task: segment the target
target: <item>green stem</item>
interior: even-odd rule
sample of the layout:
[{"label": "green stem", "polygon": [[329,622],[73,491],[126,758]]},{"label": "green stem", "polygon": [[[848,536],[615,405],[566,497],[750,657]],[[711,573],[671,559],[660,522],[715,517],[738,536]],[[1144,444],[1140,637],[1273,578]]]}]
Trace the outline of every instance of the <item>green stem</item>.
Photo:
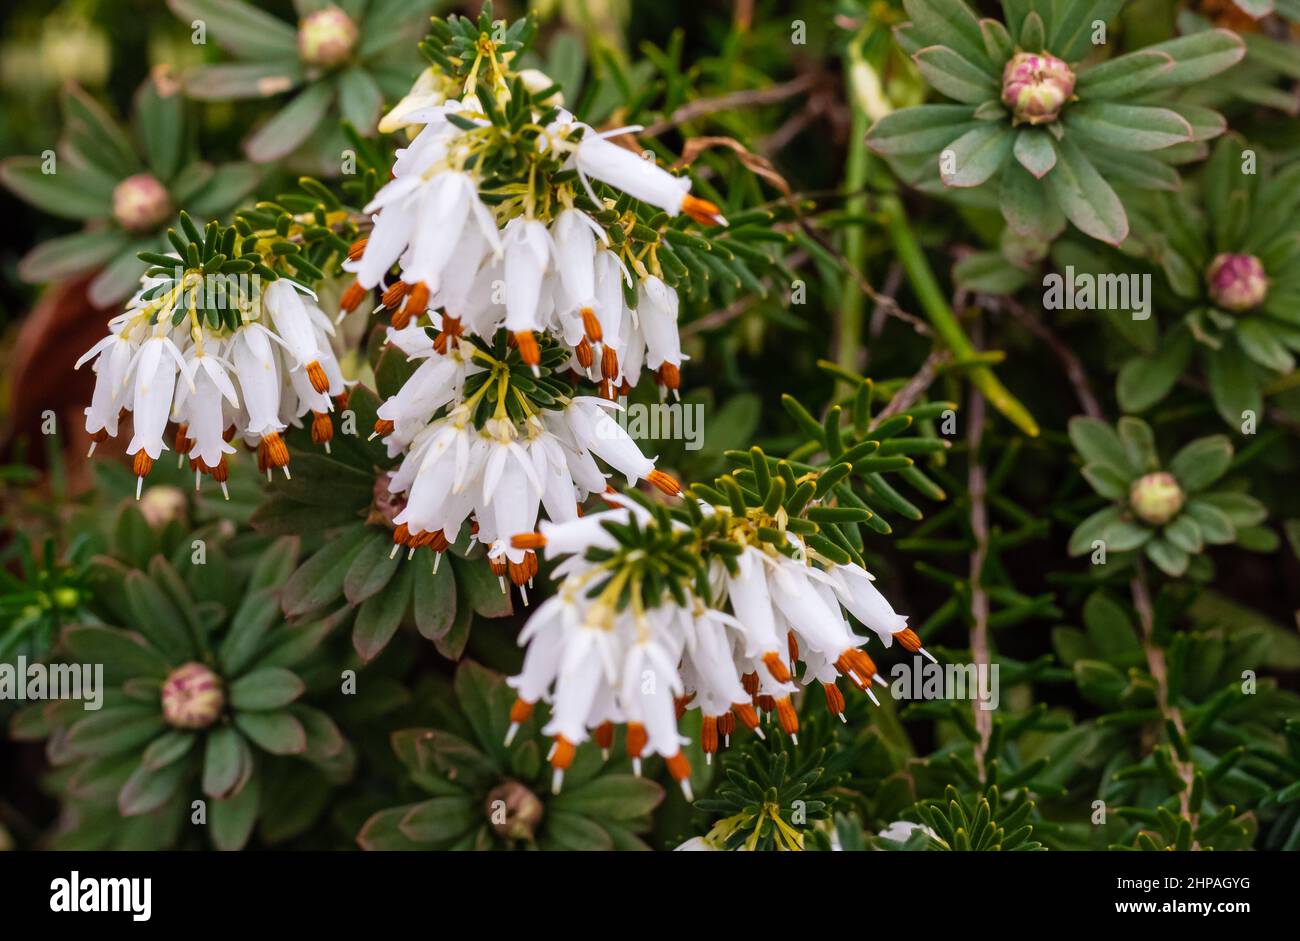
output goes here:
[{"label": "green stem", "polygon": [[[880,196],[878,203],[885,228],[914,293],[939,338],[958,360],[968,360],[978,353],[963,331],[913,233],[901,201],[895,193]],[[1008,390],[988,367],[975,367],[968,371],[971,381],[993,406],[1029,436],[1039,435],[1039,426],[1025,406]]]},{"label": "green stem", "polygon": [[[889,51],[891,39],[888,32],[877,24],[865,26],[847,48],[845,61],[853,128],[846,171],[848,192],[860,193],[870,180],[882,191],[877,203],[895,253],[924,312],[941,341],[953,355],[953,359],[964,364],[973,384],[991,404],[1028,435],[1037,437],[1040,427],[1024,405],[1004,386],[987,365],[979,365],[980,355],[963,331],[916,240],[891,176],[886,171],[872,175],[871,159],[864,138],[874,114],[886,113],[893,107],[884,94],[878,76],[881,57]],[[861,341],[863,298],[853,274],[846,282],[841,305],[837,362],[842,366],[854,371]],[[862,272],[864,233],[853,227],[845,238],[845,258],[853,273]],[[854,196],[847,206],[850,219],[864,211],[862,197]]]},{"label": "green stem", "polygon": [[[846,229],[843,255],[848,268],[842,288],[836,342],[836,363],[854,374],[861,368],[864,296],[854,275],[862,271],[865,257],[865,229],[860,226],[851,226]],[[867,199],[864,187],[867,178],[868,160],[865,137],[870,122],[863,110],[855,106],[852,112],[852,126],[846,170],[845,191],[854,194],[844,205],[848,218],[857,218],[866,214]]]}]

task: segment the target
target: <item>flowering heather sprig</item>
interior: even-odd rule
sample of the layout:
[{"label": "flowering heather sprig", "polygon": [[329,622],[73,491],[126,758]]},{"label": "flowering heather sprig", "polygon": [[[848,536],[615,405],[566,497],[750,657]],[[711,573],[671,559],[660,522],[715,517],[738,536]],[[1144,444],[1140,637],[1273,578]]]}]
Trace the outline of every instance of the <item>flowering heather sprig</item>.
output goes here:
[{"label": "flowering heather sprig", "polygon": [[890,646],[896,638],[907,650],[925,652],[916,634],[872,584],[872,577],[839,542],[838,525],[863,521],[870,511],[834,504],[830,489],[851,471],[848,465],[798,476],[787,462],[778,462],[772,474],[766,454],[753,450],[753,485],[743,486],[729,474],[710,487],[696,485],[682,506],[672,510],[639,497],[607,496],[613,508],[564,523],[543,522],[539,533],[515,537],[514,544],[565,559],[555,569],[559,592],[537,609],[519,638],[528,648],[521,673],[509,681],[518,694],[512,722],[522,723],[540,698],[551,703],[551,719],[543,731],[555,738],[550,757],[557,791],[576,747],[591,737],[608,750],[616,723],[627,723],[626,747],[637,768],[643,755],[658,754],[689,796],[689,768],[676,722],[688,707],[703,711],[701,747],[710,757],[740,723],[761,736],[760,713],[774,713],[782,730],[794,739],[800,726],[791,698],[801,685],[821,684],[829,711],[843,719],[844,699],[836,681],[842,676],[873,699],[872,683],[883,682],[846,617],[850,614]]},{"label": "flowering heather sprig", "polygon": [[643,478],[667,494],[679,494],[681,486],[670,475],[658,470],[608,412],[620,406],[600,398],[577,395],[572,384],[560,374],[570,354],[544,334],[535,363],[525,362],[523,349],[500,332],[493,344],[461,334],[450,318],[432,314],[436,326],[388,328],[389,342],[420,364],[397,393],[379,407],[373,436],[382,436],[390,457],[405,455],[388,483],[388,491],[405,504],[394,517],[394,555],[404,546],[411,552],[426,545],[435,551],[435,566],[468,520],[476,541],[486,546],[494,572],[523,589],[538,571],[535,552],[511,543],[511,536],[534,531],[542,507],[552,521],[577,520],[584,499],[609,487],[597,458],[624,476],[630,486]]},{"label": "flowering heather sprig", "polygon": [[1227,30],[1207,30],[1099,62],[1091,61],[1096,26],[1118,13],[1122,0],[1076,0],[1040,6],[1004,0],[1005,23],[979,18],[963,0],[903,0],[912,21],[896,29],[897,40],[932,86],[956,104],[925,105],[889,113],[876,122],[868,134],[870,147],[889,160],[906,180],[931,191],[996,186],[1003,215],[1011,229],[1045,242],[1058,237],[1068,221],[1089,236],[1117,246],[1129,235],[1129,216],[1111,184],[1118,181],[1147,188],[1178,189],[1179,177],[1171,165],[1200,155],[1202,143],[1222,133],[1226,122],[1217,112],[1169,100],[1169,90],[1209,78],[1237,63],[1245,53],[1241,38]]},{"label": "flowering heather sprig", "polygon": [[126,311],[110,320],[109,333],[78,361],[78,367],[93,359],[96,382],[91,404],[86,409],[86,429],[94,445],[117,435],[121,414],[132,413],[133,435],[126,452],[133,457],[138,499],[143,480],[167,445],[164,439],[169,421],[177,425],[172,444],[183,462],[188,457],[197,488],[204,473],[214,477],[226,494],[227,460],[236,434],[257,451],[259,467],[269,475],[276,466],[288,476],[289,454],[280,433],[312,413],[313,438],[327,448],[333,429],[329,414],[347,386],[328,338],[335,328],[301,280],[321,276],[319,271],[300,251],[303,223],[285,223],[269,231],[253,232],[246,222],[237,227],[210,223],[202,233],[184,212],[180,218],[183,235],[168,229],[175,254],[142,252],[140,258],[150,265]]},{"label": "flowering heather sprig", "polygon": [[[383,286],[383,303],[399,328],[433,310],[454,321],[456,330],[490,340],[502,327],[511,334],[526,365],[538,366],[538,335],[551,334],[573,352],[573,368],[598,382],[606,398],[636,383],[645,365],[665,390],[678,390],[683,357],[676,325],[679,303],[676,285],[689,280],[694,267],[706,279],[716,262],[698,259],[715,251],[723,258],[767,262],[767,257],[752,247],[717,247],[676,227],[679,216],[710,226],[727,224],[716,204],[690,195],[690,178],[676,176],[612,140],[639,130],[627,127],[598,133],[558,105],[557,87],[535,69],[516,73],[510,66],[533,31],[530,19],[517,21],[498,42],[487,10],[476,22],[465,18],[436,19],[424,50],[434,64],[383,122],[386,128],[407,127],[415,131],[411,144],[398,152],[390,181],[364,209],[373,215],[374,229],[345,268],[357,274],[357,285],[344,296],[343,310],[355,309],[368,291]],[[601,183],[613,188],[613,197],[596,192]]]}]

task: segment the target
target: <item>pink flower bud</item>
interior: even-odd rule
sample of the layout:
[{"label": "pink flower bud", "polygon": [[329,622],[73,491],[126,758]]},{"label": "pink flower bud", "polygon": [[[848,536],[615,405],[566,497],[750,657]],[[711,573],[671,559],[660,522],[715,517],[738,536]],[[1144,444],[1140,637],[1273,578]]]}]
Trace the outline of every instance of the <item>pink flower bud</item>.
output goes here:
[{"label": "pink flower bud", "polygon": [[1207,271],[1206,277],[1210,295],[1216,305],[1232,312],[1244,312],[1260,305],[1266,297],[1269,286],[1269,280],[1259,259],[1252,255],[1221,253],[1214,258]]},{"label": "pink flower bud", "polygon": [[1153,472],[1145,475],[1134,481],[1131,487],[1129,501],[1131,508],[1140,520],[1152,526],[1162,526],[1177,516],[1184,503],[1184,494],[1177,480],[1172,474],[1165,472]]},{"label": "pink flower bud", "polygon": [[358,30],[354,22],[339,8],[331,6],[312,13],[301,21],[298,33],[298,46],[301,59],[307,64],[329,68],[340,64],[348,58],[358,38]]},{"label": "pink flower bud", "polygon": [[1021,52],[1013,56],[1004,67],[1002,100],[1011,111],[1016,123],[1043,124],[1056,120],[1063,106],[1074,96],[1075,74],[1064,61],[1051,55]]},{"label": "pink flower bud", "polygon": [[114,188],[112,196],[114,218],[124,228],[131,231],[145,231],[156,227],[168,219],[172,212],[171,200],[167,191],[155,177],[148,173],[138,173],[123,180]]},{"label": "pink flower bud", "polygon": [[161,700],[164,720],[173,727],[185,729],[201,729],[209,727],[217,721],[225,704],[225,698],[221,679],[208,667],[198,662],[189,662],[177,668],[166,679],[162,687]]}]

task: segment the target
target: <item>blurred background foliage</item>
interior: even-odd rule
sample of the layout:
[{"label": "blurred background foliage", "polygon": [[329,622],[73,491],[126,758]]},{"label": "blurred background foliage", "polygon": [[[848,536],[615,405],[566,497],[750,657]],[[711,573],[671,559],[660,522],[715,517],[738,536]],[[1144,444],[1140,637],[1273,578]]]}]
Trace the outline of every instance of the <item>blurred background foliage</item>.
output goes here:
[{"label": "blurred background foliage", "polygon": [[[1151,599],[1132,596],[1125,567],[1100,577],[1066,553],[1070,532],[1101,504],[1085,483],[1066,429],[1086,388],[1103,415],[1118,418],[1113,376],[1133,352],[1087,312],[1027,310],[1015,300],[959,291],[949,276],[954,263],[997,242],[998,214],[901,192],[913,233],[973,347],[969,356],[943,356],[901,269],[869,184],[885,172],[863,145],[870,101],[884,94],[898,107],[925,99],[924,85],[889,40],[889,26],[906,19],[897,0],[539,0],[536,63],[588,106],[593,123],[643,123],[658,154],[672,164],[691,137],[720,136],[736,142],[701,152],[693,165],[702,190],[726,205],[785,205],[791,235],[780,261],[793,280],[691,306],[683,318],[685,400],[706,405],[704,448],[655,442],[664,467],[697,481],[725,470],[728,449],[791,453],[809,436],[781,405],[788,392],[819,420],[834,402],[850,407],[848,375],[873,376],[882,403],[924,374],[923,400],[961,404],[954,445],[916,456],[929,481],[892,508],[893,535],[871,537],[865,554],[885,593],[942,659],[969,661],[976,645],[1003,668],[1003,708],[983,727],[967,703],[850,703],[848,726],[832,721],[809,695],[800,745],[748,742],[708,768],[693,754],[699,806],[637,786],[635,819],[608,824],[608,805],[545,839],[549,845],[602,846],[612,838],[664,848],[713,831],[726,844],[779,845],[795,799],[813,802],[814,846],[929,849],[1198,845],[1300,847],[1300,716],[1297,611],[1300,607],[1300,393],[1295,382],[1274,390],[1262,432],[1237,444],[1228,476],[1269,508],[1265,538],[1210,550],[1214,582],[1167,587]],[[62,625],[109,618],[94,596],[90,558],[115,549],[133,482],[110,457],[87,468],[79,441],[38,434],[44,409],[75,425],[90,388],[69,366],[101,334],[105,315],[83,301],[84,283],[42,289],[19,280],[17,262],[33,244],[77,229],[0,191],[0,327],[3,559],[9,578],[0,629],[22,620],[32,644],[49,645]],[[458,835],[407,815],[433,791],[425,766],[479,768],[483,791],[503,786],[494,742],[445,718],[470,678],[495,703],[498,678],[475,668],[463,672],[410,629],[372,665],[384,694],[338,723],[362,753],[350,791],[288,836],[309,845],[350,846],[363,826],[375,844],[445,845]],[[228,61],[216,45],[194,46],[188,26],[157,0],[18,0],[0,9],[0,156],[41,153],[59,140],[59,90],[74,82],[122,118],[151,69]],[[141,514],[151,530],[218,528],[231,559],[249,559],[271,538],[246,526],[266,493],[247,460],[231,471],[232,503],[190,495],[187,473],[167,481],[162,461]],[[1,744],[0,840],[40,844],[57,812],[40,745]],[[190,103],[197,149],[209,161],[239,159],[248,132],[284,104],[276,99]],[[1163,454],[1222,429],[1203,390],[1186,385],[1146,414]],[[1215,4],[1132,0],[1112,26],[1122,50],[1167,39],[1187,12],[1212,13]],[[1237,130],[1286,157],[1300,153],[1300,127],[1257,102],[1215,100]],[[515,637],[526,611],[477,620],[465,656],[503,674],[519,666]],[[1168,730],[1153,718],[1147,646],[1170,650],[1187,728]],[[969,394],[968,379],[991,368],[1042,430],[1033,437]],[[445,730],[451,751],[392,743],[391,732],[430,725]],[[524,831],[466,828],[468,842],[515,845]],[[283,193],[297,174],[270,166],[255,194]],[[347,610],[325,650],[351,664]],[[1265,696],[1233,696],[1243,668],[1258,672]],[[289,23],[297,17],[291,0],[264,0],[256,5]],[[1130,811],[1089,822],[1097,798]],[[497,3],[498,15],[515,18],[527,4]],[[475,13],[477,3],[436,5]],[[459,827],[466,807],[446,810]]]}]

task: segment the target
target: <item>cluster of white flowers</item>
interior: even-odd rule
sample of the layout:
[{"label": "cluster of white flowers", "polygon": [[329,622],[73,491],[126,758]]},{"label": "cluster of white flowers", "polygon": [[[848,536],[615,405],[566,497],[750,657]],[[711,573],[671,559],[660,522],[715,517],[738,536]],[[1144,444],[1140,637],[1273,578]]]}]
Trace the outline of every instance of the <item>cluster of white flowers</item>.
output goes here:
[{"label": "cluster of white flowers", "polygon": [[551,703],[551,717],[543,732],[555,738],[551,756],[556,790],[577,747],[591,736],[607,751],[615,724],[625,723],[627,748],[637,770],[643,753],[662,755],[672,776],[689,792],[689,770],[677,721],[687,708],[702,709],[702,750],[710,757],[740,722],[761,737],[760,712],[774,713],[783,732],[797,737],[798,717],[791,699],[799,684],[821,683],[829,710],[844,720],[845,701],[836,683],[840,676],[875,700],[871,685],[884,682],[862,647],[868,639],[853,633],[845,612],[875,633],[888,648],[896,638],[905,649],[931,656],[859,565],[837,565],[822,558],[793,533],[786,534],[794,553],[787,555],[762,542],[744,544],[733,571],[717,556],[709,561],[710,602],[684,585],[685,604],[667,595],[658,603],[644,604],[635,572],[636,552],[618,553],[620,543],[607,523],[626,525],[632,515],[644,525],[654,525],[647,510],[626,499],[609,496],[616,507],[567,522],[543,522],[539,532],[515,538],[516,545],[543,547],[547,557],[566,557],[555,569],[559,592],[538,607],[519,637],[527,649],[521,673],[508,681],[517,692],[510,734],[529,717],[538,699]]},{"label": "cluster of white flowers", "polygon": [[[490,206],[480,198],[482,156],[491,145],[493,127],[475,94],[447,100],[434,79],[423,76],[409,97],[385,118],[385,128],[419,128],[409,146],[398,151],[391,179],[366,208],[375,223],[361,253],[344,265],[358,280],[342,301],[345,311],[357,306],[370,290],[384,284],[383,306],[392,309],[396,327],[433,310],[454,323],[454,331],[487,338],[506,327],[529,365],[538,363],[537,333],[547,332],[573,351],[570,368],[598,383],[610,399],[616,389],[636,384],[643,366],[653,371],[662,388],[677,390],[683,357],[677,329],[678,293],[634,256],[625,257],[613,247],[606,230],[575,204],[575,188],[570,182],[558,187],[542,208],[529,180],[525,192]],[[715,205],[688,193],[691,182],[608,140],[637,129],[624,128],[598,133],[560,108],[537,138],[537,150],[575,172],[596,206],[606,206],[590,187],[595,178],[673,216],[683,213],[708,224],[726,224]],[[627,304],[623,286],[635,287],[636,305]],[[401,277],[389,283],[388,274],[396,263]],[[497,95],[509,96],[503,83]]]},{"label": "cluster of white flowers", "polygon": [[[478,346],[453,342],[440,347],[420,326],[411,325],[400,330],[388,327],[389,341],[420,365],[398,392],[379,406],[375,434],[382,435],[391,456],[405,455],[389,482],[390,492],[403,496],[406,506],[395,516],[394,548],[430,546],[439,554],[455,539],[463,524],[472,518],[476,540],[487,546],[494,572],[523,589],[538,571],[535,551],[512,544],[513,535],[533,532],[542,508],[552,521],[577,520],[581,503],[592,494],[606,491],[610,485],[595,457],[625,476],[629,486],[644,478],[667,494],[680,493],[680,486],[670,475],[658,470],[607,411],[618,406],[599,397],[573,396],[560,408],[532,409],[522,395],[515,400],[528,412],[522,422],[511,419],[505,410],[511,377],[500,362]],[[480,428],[472,421],[480,400],[490,391],[496,391],[497,412]],[[492,376],[471,396],[463,394],[467,378],[487,371]],[[442,318],[434,313],[434,322],[442,327]]]},{"label": "cluster of white flowers", "polygon": [[[553,522],[577,519],[582,500],[609,487],[597,457],[634,484],[644,478],[669,494],[680,492],[676,480],[657,470],[609,413],[616,390],[634,386],[644,365],[654,371],[662,389],[678,389],[682,356],[677,326],[678,294],[636,258],[619,254],[602,226],[578,206],[573,181],[558,185],[541,201],[528,180],[525,194],[484,202],[480,171],[495,130],[476,95],[447,98],[445,85],[429,72],[388,116],[383,126],[415,129],[410,145],[398,151],[391,179],[365,209],[374,218],[371,234],[343,266],[358,277],[341,302],[341,316],[377,287],[383,287],[382,306],[393,312],[387,341],[421,364],[398,392],[381,405],[375,430],[393,456],[404,455],[389,488],[407,501],[396,519],[395,546],[445,548],[468,519],[498,575],[523,588],[538,570],[535,552],[511,544],[511,536],[534,531],[542,508]],[[685,212],[714,224],[725,222],[712,203],[688,195],[690,183],[604,138],[628,129],[600,135],[561,109],[537,137],[538,154],[575,173],[595,203],[604,206],[588,181],[594,177],[673,215]],[[551,344],[564,351],[557,369],[573,380],[597,383],[602,398],[567,393],[547,407],[535,407],[503,361],[486,351],[503,327],[523,364],[539,379],[543,347]],[[489,391],[497,407],[484,422],[478,405]],[[467,379],[487,371],[476,391],[465,395]],[[550,85],[539,73],[523,76],[528,87]],[[624,286],[635,286],[636,308],[628,306]],[[497,100],[510,95],[501,81]]]},{"label": "cluster of white flowers", "polygon": [[[168,421],[177,423],[173,443],[181,461],[188,458],[198,487],[203,474],[212,475],[228,496],[226,455],[236,451],[229,441],[238,436],[258,454],[259,467],[268,474],[277,466],[288,476],[289,453],[280,434],[290,425],[300,425],[310,411],[313,441],[327,445],[332,435],[332,398],[345,392],[345,382],[329,339],[335,327],[307,289],[285,277],[268,283],[254,274],[244,279],[252,289],[229,293],[197,271],[186,271],[180,278],[146,277],[124,312],[109,320],[109,333],[81,357],[76,366],[93,360],[96,379],[92,400],[85,412],[92,454],[97,443],[116,436],[122,415],[132,413],[132,438],[127,448],[137,479],[137,499],[144,479],[164,449]],[[237,328],[215,327],[201,317],[204,291],[210,304],[231,304],[238,314]],[[174,316],[188,301],[189,310]]]}]

